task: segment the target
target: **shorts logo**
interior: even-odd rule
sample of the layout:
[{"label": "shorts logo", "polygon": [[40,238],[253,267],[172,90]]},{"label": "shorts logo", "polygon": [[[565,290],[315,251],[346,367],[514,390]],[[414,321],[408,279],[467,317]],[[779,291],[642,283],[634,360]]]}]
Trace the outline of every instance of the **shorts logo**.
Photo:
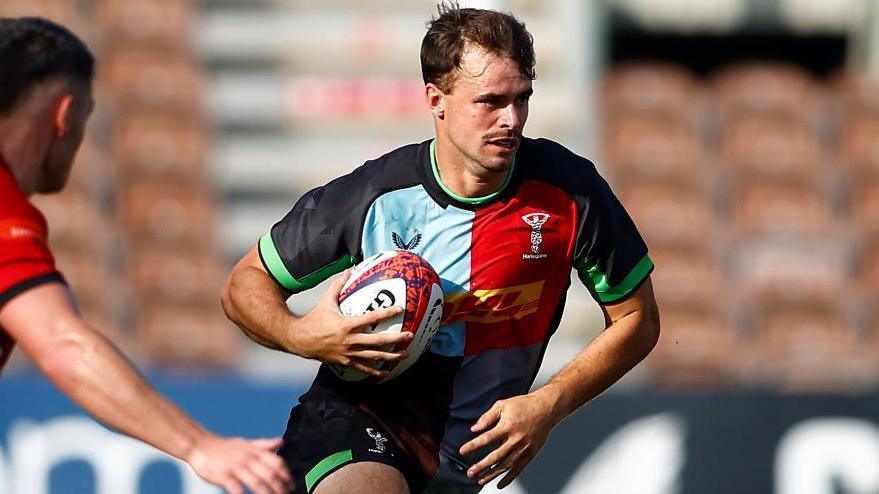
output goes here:
[{"label": "shorts logo", "polygon": [[523,259],[538,259],[547,258],[547,253],[540,254],[539,251],[543,239],[541,231],[543,225],[549,219],[550,215],[546,213],[532,213],[522,216],[522,220],[532,228],[530,237],[531,243],[531,250],[533,254],[523,254]]},{"label": "shorts logo", "polygon": [[388,439],[379,432],[371,428],[366,428],[366,433],[374,440],[376,445],[374,449],[370,449],[369,452],[380,453],[386,453],[386,444]]},{"label": "shorts logo", "polygon": [[398,249],[410,251],[416,248],[419,244],[422,238],[422,234],[416,230],[415,234],[409,241],[405,241],[398,233],[392,231],[392,240],[394,244]]}]

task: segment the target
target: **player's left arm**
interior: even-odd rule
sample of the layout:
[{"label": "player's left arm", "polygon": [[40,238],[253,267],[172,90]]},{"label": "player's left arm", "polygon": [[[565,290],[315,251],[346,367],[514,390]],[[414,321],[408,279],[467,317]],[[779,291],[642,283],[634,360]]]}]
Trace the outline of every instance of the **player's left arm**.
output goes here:
[{"label": "player's left arm", "polygon": [[467,471],[469,477],[478,478],[482,485],[507,472],[497,487],[502,488],[512,482],[535,456],[545,442],[551,429],[573,412],[611,386],[648,355],[658,341],[660,329],[659,315],[649,276],[636,291],[623,301],[602,306],[608,325],[607,329],[586,346],[576,358],[542,387],[528,394],[496,402],[471,428],[477,436],[461,447],[460,453],[465,456],[491,444],[496,448]]}]

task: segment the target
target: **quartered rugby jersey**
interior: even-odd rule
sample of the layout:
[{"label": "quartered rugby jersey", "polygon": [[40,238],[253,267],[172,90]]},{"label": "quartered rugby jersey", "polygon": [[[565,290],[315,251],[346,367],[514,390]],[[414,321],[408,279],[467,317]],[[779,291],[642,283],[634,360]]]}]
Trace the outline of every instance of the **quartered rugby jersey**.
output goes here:
[{"label": "quartered rugby jersey", "polygon": [[[458,458],[457,449],[472,436],[470,426],[497,400],[528,392],[539,367],[549,338],[559,325],[572,268],[600,303],[613,303],[630,295],[648,276],[654,267],[636,227],[591,162],[546,139],[523,139],[507,181],[498,192],[478,199],[458,197],[443,185],[435,160],[434,140],[402,147],[304,195],[281,221],[259,240],[259,251],[265,266],[278,283],[292,293],[308,289],[361,260],[386,249],[407,249],[425,258],[439,273],[445,297],[442,325],[422,361],[445,357],[455,363],[428,370],[422,385],[444,381],[435,377],[438,368],[451,372],[449,402],[438,428],[443,453],[465,465],[475,460]],[[406,374],[417,372],[420,362],[396,379],[418,382]],[[422,460],[437,453],[438,443],[421,453]],[[329,381],[328,372],[320,372],[318,380]],[[435,466],[424,468],[434,474]]]},{"label": "quartered rugby jersey", "polygon": [[[51,281],[62,281],[61,275],[56,271],[54,258],[47,245],[48,231],[46,220],[21,191],[6,163],[0,155],[0,308],[15,296],[32,287]],[[12,351],[15,342],[0,326],[0,370],[1,372]]]}]

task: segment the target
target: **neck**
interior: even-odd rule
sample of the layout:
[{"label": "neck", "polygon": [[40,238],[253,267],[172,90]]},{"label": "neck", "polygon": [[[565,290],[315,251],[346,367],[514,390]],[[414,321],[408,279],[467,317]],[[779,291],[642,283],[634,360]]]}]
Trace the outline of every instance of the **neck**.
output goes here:
[{"label": "neck", "polygon": [[37,181],[41,161],[40,157],[46,152],[45,147],[40,145],[41,140],[37,138],[34,127],[27,121],[13,116],[8,118],[0,119],[0,155],[2,155],[20,188],[25,195],[29,196],[36,191]]},{"label": "neck", "polygon": [[435,140],[435,158],[442,185],[455,195],[464,198],[476,198],[485,197],[495,193],[504,187],[512,169],[501,172],[494,172],[482,169],[478,163],[470,163],[468,158],[462,155],[451,142],[438,136]]}]

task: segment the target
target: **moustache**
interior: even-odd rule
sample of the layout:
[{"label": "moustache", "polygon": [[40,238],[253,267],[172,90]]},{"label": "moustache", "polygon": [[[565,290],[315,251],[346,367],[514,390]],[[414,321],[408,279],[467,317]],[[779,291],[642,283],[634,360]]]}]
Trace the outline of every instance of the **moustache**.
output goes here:
[{"label": "moustache", "polygon": [[513,131],[506,131],[502,132],[498,132],[485,135],[483,139],[486,141],[489,141],[499,139],[521,139],[521,132]]}]

